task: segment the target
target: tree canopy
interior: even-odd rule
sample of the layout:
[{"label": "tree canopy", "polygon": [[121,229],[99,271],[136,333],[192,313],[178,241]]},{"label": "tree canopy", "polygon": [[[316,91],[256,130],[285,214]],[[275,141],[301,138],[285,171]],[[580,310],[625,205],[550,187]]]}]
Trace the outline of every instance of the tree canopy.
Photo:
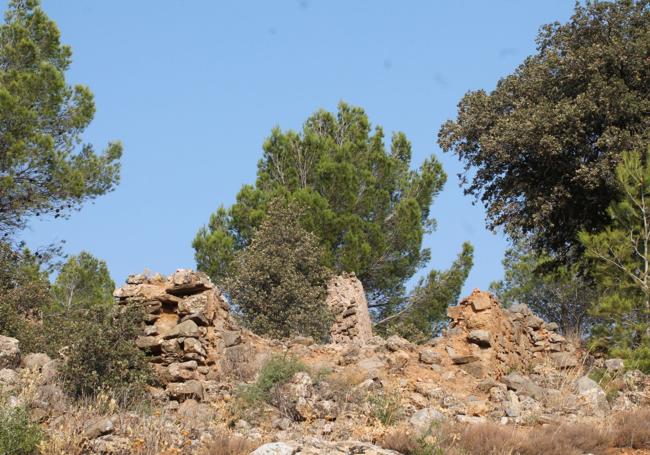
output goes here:
[{"label": "tree canopy", "polygon": [[97,306],[110,306],[113,302],[113,291],[115,286],[105,262],[96,258],[87,252],[82,252],[78,255],[71,256],[62,267],[52,287],[56,307],[67,310],[77,307],[91,308]]},{"label": "tree canopy", "polygon": [[510,75],[499,81],[496,88],[488,94],[485,90],[470,91],[460,101],[456,120],[446,122],[439,131],[439,144],[446,151],[452,151],[465,163],[466,171],[463,181],[465,191],[485,203],[489,228],[503,227],[511,235],[531,235],[538,251],[546,250],[564,255],[579,246],[578,231],[596,232],[608,225],[607,207],[619,195],[614,171],[622,151],[644,147],[650,136],[650,68],[650,2],[646,0],[620,0],[611,2],[588,2],[583,5],[578,4],[570,21],[564,24],[554,23],[542,27],[537,39],[537,53],[529,57]]},{"label": "tree canopy", "polygon": [[123,150],[119,143],[111,143],[101,155],[94,152],[92,145],[82,143],[81,135],[93,118],[95,110],[93,95],[87,87],[81,85],[71,86],[65,82],[65,73],[71,62],[71,48],[60,43],[60,33],[55,23],[49,19],[36,0],[11,0],[5,15],[5,21],[0,27],[0,236],[8,238],[18,229],[24,228],[27,217],[34,215],[51,214],[57,217],[67,215],[71,209],[79,208],[82,202],[112,190],[119,180],[119,159]]},{"label": "tree canopy", "polygon": [[379,127],[372,129],[366,113],[360,108],[340,103],[336,115],[322,110],[309,117],[300,132],[274,129],[263,145],[263,156],[259,162],[255,185],[244,185],[238,193],[236,203],[228,209],[221,207],[211,217],[208,225],[200,229],[193,243],[198,267],[218,282],[227,272],[235,252],[250,244],[255,231],[267,214],[268,202],[278,195],[297,201],[306,209],[300,221],[303,227],[316,235],[325,252],[325,263],[334,270],[355,272],[362,281],[372,304],[390,301],[403,293],[405,283],[429,258],[429,251],[422,248],[423,235],[435,225],[430,210],[433,199],[441,190],[447,178],[440,164],[432,155],[416,170],[411,169],[411,145],[403,133],[393,133],[389,150],[385,145],[383,129]]}]

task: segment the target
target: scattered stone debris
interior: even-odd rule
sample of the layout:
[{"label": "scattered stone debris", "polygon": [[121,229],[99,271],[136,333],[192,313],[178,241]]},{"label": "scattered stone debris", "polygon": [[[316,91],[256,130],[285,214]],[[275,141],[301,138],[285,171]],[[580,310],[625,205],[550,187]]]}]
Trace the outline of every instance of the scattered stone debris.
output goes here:
[{"label": "scattered stone debris", "polygon": [[[557,332],[557,325],[542,321],[523,304],[504,309],[491,294],[477,290],[448,311],[450,325],[441,335],[420,346],[394,335],[385,339],[373,335],[362,285],[352,274],[334,278],[329,286],[328,303],[336,312],[331,344],[319,345],[307,336],[285,340],[265,340],[239,327],[219,289],[202,273],[180,269],[169,277],[133,275],[113,294],[120,305],[136,305],[144,309],[143,331],[135,344],[146,353],[160,383],[150,390],[155,412],[149,416],[94,414],[75,430],[83,442],[84,453],[130,454],[135,444],[149,444],[129,433],[135,424],[159,428],[176,454],[199,453],[218,430],[255,443],[253,454],[372,455],[398,454],[372,444],[388,430],[380,419],[393,418],[415,435],[425,435],[430,426],[452,421],[470,425],[488,422],[522,425],[580,421],[598,423],[616,413],[650,405],[650,377],[637,370],[626,370],[622,359],[594,359],[579,350]],[[0,385],[10,406],[26,405],[33,421],[42,422],[49,432],[62,431],[75,408],[57,384],[58,360],[41,353],[22,355],[17,339],[0,336]],[[274,354],[296,357],[307,367],[273,389],[262,408],[253,414],[235,414],[240,387],[253,383],[264,359]],[[611,383],[600,383],[588,375],[592,366],[600,367]],[[30,389],[28,401],[20,392],[21,386]],[[142,423],[144,419],[155,419],[156,423]]]}]

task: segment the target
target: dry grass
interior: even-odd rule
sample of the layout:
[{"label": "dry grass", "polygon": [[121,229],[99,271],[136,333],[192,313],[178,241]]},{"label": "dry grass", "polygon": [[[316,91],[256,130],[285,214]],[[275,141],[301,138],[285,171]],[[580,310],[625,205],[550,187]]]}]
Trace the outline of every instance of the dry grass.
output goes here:
[{"label": "dry grass", "polygon": [[476,425],[461,425],[457,424],[445,425],[434,430],[432,434],[417,438],[401,428],[387,433],[380,442],[383,447],[395,450],[408,455],[528,455],[581,455],[585,453],[591,453],[595,455],[604,454],[612,444],[611,432],[585,424],[570,424],[557,426],[537,427],[528,429],[504,426],[492,423]]},{"label": "dry grass", "polygon": [[609,434],[606,430],[585,424],[567,424],[567,425],[540,427],[530,430],[518,444],[514,453],[525,455],[539,455],[543,454],[554,455],[581,455],[585,453],[602,454],[611,446],[611,440]]},{"label": "dry grass", "polygon": [[616,447],[640,449],[650,449],[650,409],[646,408],[635,411],[621,414],[615,420],[612,430],[613,445]]},{"label": "dry grass", "polygon": [[216,434],[205,446],[200,455],[247,455],[256,449],[261,443],[257,441],[252,441],[225,431],[221,431]]}]

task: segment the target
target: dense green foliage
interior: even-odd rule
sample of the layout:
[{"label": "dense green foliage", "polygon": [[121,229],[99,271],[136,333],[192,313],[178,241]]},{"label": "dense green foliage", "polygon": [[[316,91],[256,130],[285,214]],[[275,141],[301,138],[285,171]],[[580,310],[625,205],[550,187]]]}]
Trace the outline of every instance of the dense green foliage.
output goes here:
[{"label": "dense green foliage", "polygon": [[42,262],[47,260],[47,256],[37,255],[25,248],[18,249],[0,240],[0,334],[17,338],[21,343],[21,349],[26,352],[36,352],[47,344],[40,322],[43,312],[47,307],[50,300],[49,282],[47,278],[47,269],[42,268]]},{"label": "dense green foliage", "polygon": [[608,214],[612,223],[604,230],[594,234],[582,232],[579,237],[585,248],[585,257],[591,261],[593,274],[601,290],[601,297],[592,310],[599,320],[593,331],[592,343],[614,355],[628,359],[628,364],[650,372],[650,148],[642,158],[639,152],[625,152],[621,162],[615,170],[623,197],[609,207]]},{"label": "dense green foliage", "polygon": [[2,402],[2,397],[0,397],[0,454],[7,455],[31,455],[35,453],[38,445],[42,437],[42,432],[39,425],[30,421],[27,411],[22,407],[12,407]]},{"label": "dense green foliage", "polygon": [[589,329],[592,321],[589,311],[598,294],[596,287],[582,264],[560,265],[549,256],[536,254],[527,242],[519,240],[507,250],[503,262],[505,279],[492,283],[491,288],[503,305],[507,307],[518,303],[526,304],[538,315],[547,321],[558,323],[561,332],[567,335],[583,336]]},{"label": "dense green foliage", "polygon": [[420,280],[410,296],[403,304],[395,308],[391,308],[386,317],[378,323],[378,329],[389,334],[397,334],[414,342],[423,342],[431,338],[440,329],[439,324],[446,320],[446,311],[448,307],[458,303],[461,291],[473,265],[473,248],[471,244],[465,243],[462,251],[449,269],[442,271],[432,270],[426,278]]},{"label": "dense green foliage", "polygon": [[83,307],[88,308],[101,305],[110,305],[114,302],[112,294],[115,286],[105,262],[96,258],[87,252],[82,252],[78,255],[70,257],[62,267],[52,287],[55,303],[60,310],[68,310],[75,307]]},{"label": "dense green foliage", "polygon": [[119,143],[110,144],[103,154],[96,154],[90,144],[80,146],[82,133],[94,116],[95,108],[92,94],[87,87],[79,85],[72,87],[66,84],[64,75],[71,62],[71,48],[60,43],[60,35],[57,27],[40,8],[38,0],[11,0],[5,15],[5,23],[0,26],[0,149],[0,236],[10,237],[16,230],[24,227],[28,216],[43,214],[62,216],[81,205],[83,201],[109,192],[119,180],[119,159],[123,150]]},{"label": "dense green foliage", "polygon": [[141,329],[142,313],[132,308],[116,308],[97,307],[83,312],[83,318],[75,320],[76,336],[69,341],[68,358],[61,371],[62,377],[67,390],[70,394],[77,397],[92,396],[102,391],[108,392],[121,403],[127,404],[133,399],[144,397],[145,387],[152,377],[149,365],[143,352],[135,346],[135,340]]},{"label": "dense green foliage", "polygon": [[233,301],[240,311],[244,322],[257,333],[279,338],[297,335],[307,335],[323,341],[328,335],[331,321],[330,313],[324,302],[326,282],[331,273],[323,264],[324,253],[315,236],[304,229],[298,220],[302,211],[296,204],[277,199],[269,203],[269,212],[254,236],[250,245],[238,254],[233,264],[232,273],[226,282],[226,287]]},{"label": "dense green foliage", "polygon": [[568,253],[580,249],[576,234],[580,231],[596,232],[611,223],[605,211],[618,194],[614,170],[622,151],[644,147],[650,137],[650,64],[650,2],[646,0],[618,0],[610,2],[588,2],[583,5],[578,4],[570,21],[564,24],[555,23],[542,27],[537,40],[537,53],[527,58],[514,73],[499,81],[496,89],[489,93],[482,90],[468,92],[459,103],[457,120],[444,123],[439,132],[439,143],[445,151],[452,151],[466,164],[465,192],[482,200],[487,210],[489,228],[503,227],[512,237],[533,236],[535,249],[540,253],[551,252],[566,258]]},{"label": "dense green foliage", "polygon": [[429,257],[429,251],[422,249],[422,235],[435,224],[430,216],[430,207],[433,199],[441,190],[447,177],[435,157],[428,158],[417,171],[411,169],[411,145],[402,132],[393,135],[389,151],[385,148],[383,131],[379,126],[373,130],[363,109],[341,103],[336,115],[319,110],[306,121],[301,132],[274,130],[264,144],[255,185],[244,185],[237,196],[237,202],[228,209],[220,208],[211,218],[208,226],[201,228],[193,242],[198,267],[217,282],[227,273],[235,253],[250,244],[256,229],[268,214],[268,202],[279,194],[302,203],[306,209],[301,219],[303,227],[314,233],[325,250],[325,263],[337,272],[352,271],[360,278],[373,304],[389,301],[403,292],[404,284]]}]

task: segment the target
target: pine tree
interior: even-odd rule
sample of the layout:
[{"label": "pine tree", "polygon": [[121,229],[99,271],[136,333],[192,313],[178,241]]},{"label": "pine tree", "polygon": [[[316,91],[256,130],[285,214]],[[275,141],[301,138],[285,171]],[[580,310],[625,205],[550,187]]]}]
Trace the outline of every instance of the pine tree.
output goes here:
[{"label": "pine tree", "polygon": [[643,158],[639,152],[623,152],[621,163],[616,167],[616,174],[623,198],[609,206],[608,213],[611,220],[609,227],[598,233],[581,232],[579,238],[585,248],[585,255],[592,263],[592,272],[602,290],[602,296],[593,309],[594,314],[600,319],[593,331],[593,342],[596,347],[607,350],[612,355],[624,357],[628,360],[627,364],[650,372],[650,147]]},{"label": "pine tree", "polygon": [[278,195],[300,203],[305,209],[300,221],[304,228],[314,233],[325,252],[325,262],[336,272],[355,272],[363,283],[372,306],[389,304],[402,296],[405,283],[430,257],[429,251],[422,248],[422,239],[435,225],[430,212],[432,201],[443,187],[446,177],[439,162],[432,155],[416,170],[411,169],[411,145],[403,133],[394,133],[389,150],[385,145],[383,129],[376,127],[373,132],[367,116],[362,109],[341,103],[336,115],[320,110],[306,121],[301,132],[274,130],[264,144],[255,185],[245,185],[238,194],[236,203],[228,209],[220,208],[211,218],[208,226],[200,229],[193,243],[198,268],[207,273],[217,282],[227,273],[235,253],[250,244],[254,232],[268,214],[268,202]]},{"label": "pine tree", "polygon": [[447,319],[446,312],[448,307],[457,304],[464,284],[473,266],[473,246],[467,242],[463,244],[462,251],[449,269],[442,271],[432,270],[425,279],[421,279],[409,297],[403,304],[384,313],[388,315],[377,323],[377,329],[388,334],[397,334],[414,342],[424,342],[431,338],[440,328],[440,324]]},{"label": "pine tree", "polygon": [[78,255],[70,257],[62,267],[52,287],[54,298],[54,307],[66,310],[78,307],[90,308],[97,306],[110,306],[113,302],[112,294],[115,287],[114,282],[111,278],[105,262],[96,258],[87,252],[82,252]]},{"label": "pine tree", "polygon": [[119,143],[110,143],[103,154],[96,154],[90,144],[81,144],[81,134],[93,118],[95,110],[93,95],[87,87],[81,85],[71,86],[65,82],[65,73],[71,64],[71,48],[60,43],[60,33],[55,23],[49,19],[36,0],[11,0],[5,16],[5,22],[0,27],[0,235],[5,240],[10,239],[17,230],[24,227],[27,219],[32,215],[50,214],[56,217],[66,216],[70,210],[79,208],[83,202],[112,190],[119,180],[119,159],[123,150]]}]

